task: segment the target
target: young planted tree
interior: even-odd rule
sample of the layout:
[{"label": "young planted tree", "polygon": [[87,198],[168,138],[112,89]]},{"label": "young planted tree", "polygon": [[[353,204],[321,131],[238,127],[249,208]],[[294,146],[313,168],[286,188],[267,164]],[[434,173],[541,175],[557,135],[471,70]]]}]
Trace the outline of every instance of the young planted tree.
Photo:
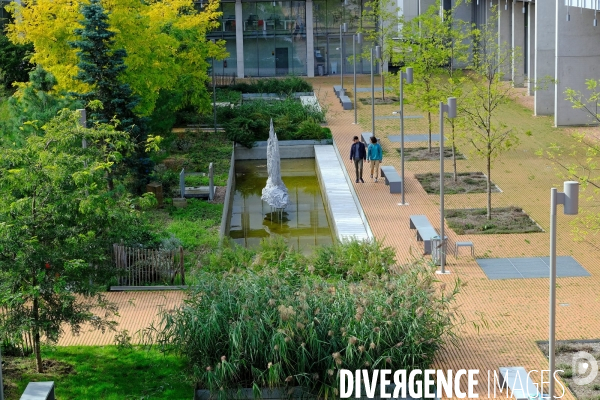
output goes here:
[{"label": "young planted tree", "polygon": [[[536,153],[551,161],[558,167],[560,178],[579,181],[583,191],[589,193],[586,200],[593,203],[593,207],[583,208],[574,231],[577,238],[581,239],[590,234],[597,235],[600,231],[600,213],[592,211],[597,209],[597,203],[600,193],[600,145],[596,139],[583,133],[576,133],[572,135],[574,140],[570,142],[553,143],[547,148],[540,150]],[[573,108],[582,110],[588,114],[591,123],[600,124],[600,79],[587,79],[586,84],[588,94],[570,88],[565,91],[566,97],[572,104]]]},{"label": "young planted tree", "polygon": [[[23,340],[23,332],[31,332],[38,373],[43,371],[40,346],[43,338],[55,343],[64,332],[66,325],[76,334],[84,325],[104,331],[116,325],[112,318],[117,310],[101,293],[112,271],[110,253],[111,244],[122,239],[129,240],[141,233],[133,231],[142,225],[131,199],[107,192],[105,182],[107,169],[124,153],[132,149],[128,135],[109,126],[99,126],[95,129],[84,129],[78,126],[79,113],[65,110],[44,126],[44,135],[30,135],[24,147],[16,149],[4,149],[0,158],[0,303],[3,313],[1,329],[17,341]],[[91,146],[84,149],[81,144],[84,137]]]},{"label": "young planted tree", "polygon": [[421,111],[427,113],[428,133],[428,145],[430,153],[432,149],[432,141],[431,137],[433,124],[432,114],[436,114],[439,109],[439,103],[443,98],[442,90],[440,90],[444,69],[451,60],[453,43],[451,39],[448,25],[440,15],[439,10],[439,3],[428,8],[426,12],[411,20],[404,23],[402,27],[401,41],[398,45],[401,51],[395,53],[394,59],[397,63],[413,67],[414,71],[414,83],[407,86],[407,93],[412,104]]},{"label": "young planted tree", "polygon": [[[473,51],[473,72],[458,112],[464,116],[466,123],[465,139],[471,146],[475,155],[485,160],[487,177],[487,219],[491,220],[491,170],[493,161],[501,154],[518,144],[519,140],[516,128],[508,126],[497,117],[501,106],[510,100],[511,82],[502,81],[503,71],[506,67],[511,65],[515,50],[511,49],[510,43],[498,43],[497,18],[491,18],[479,29],[473,29],[474,41],[478,44]],[[496,15],[497,11],[493,9],[491,14]]]},{"label": "young planted tree", "polygon": [[[396,2],[392,0],[371,0],[366,3],[362,14],[363,22],[363,27],[359,30],[364,33],[364,38],[366,42],[370,42],[381,47],[381,57],[379,60],[381,72],[380,76],[382,92],[382,100],[385,100],[385,75],[383,71],[383,65],[392,59],[395,43],[394,38],[397,38],[399,34],[398,28],[401,21],[399,17],[399,9]],[[368,46],[363,46],[365,52],[362,57],[370,60],[371,54],[371,48]]]}]

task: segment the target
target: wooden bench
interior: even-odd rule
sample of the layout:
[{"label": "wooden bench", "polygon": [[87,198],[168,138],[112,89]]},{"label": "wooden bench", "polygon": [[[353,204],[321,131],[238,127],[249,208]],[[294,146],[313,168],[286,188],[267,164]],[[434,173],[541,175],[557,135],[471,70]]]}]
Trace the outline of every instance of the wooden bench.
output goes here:
[{"label": "wooden bench", "polygon": [[54,381],[46,381],[44,382],[29,382],[23,394],[20,398],[22,400],[55,400],[54,387]]},{"label": "wooden bench", "polygon": [[352,110],[353,108],[352,102],[351,101],[349,97],[345,95],[341,95],[343,96],[340,96],[340,101],[344,110]]},{"label": "wooden bench", "polygon": [[431,254],[431,238],[439,236],[438,232],[434,229],[425,215],[410,215],[410,229],[417,229],[417,241],[424,241],[424,254]]},{"label": "wooden bench", "polygon": [[522,400],[541,399],[542,397],[537,385],[533,383],[524,367],[499,367],[500,375],[498,383],[500,387],[500,394],[502,395],[503,390],[506,389],[507,393],[507,397],[513,397],[518,400]]},{"label": "wooden bench", "polygon": [[381,177],[385,178],[385,184],[390,186],[390,193],[402,193],[403,188],[403,184],[402,180],[400,176],[393,166],[381,166]]}]

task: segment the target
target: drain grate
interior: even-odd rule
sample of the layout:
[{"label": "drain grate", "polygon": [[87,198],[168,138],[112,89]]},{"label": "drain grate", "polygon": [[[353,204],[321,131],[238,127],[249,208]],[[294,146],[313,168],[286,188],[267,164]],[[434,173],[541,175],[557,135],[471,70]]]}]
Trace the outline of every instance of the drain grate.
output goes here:
[{"label": "drain grate", "polygon": [[[549,257],[531,257],[529,258],[511,258],[477,259],[476,261],[490,280],[505,279],[549,278]],[[583,277],[590,276],[590,273],[584,268],[571,256],[561,256],[557,258],[557,277]]]}]

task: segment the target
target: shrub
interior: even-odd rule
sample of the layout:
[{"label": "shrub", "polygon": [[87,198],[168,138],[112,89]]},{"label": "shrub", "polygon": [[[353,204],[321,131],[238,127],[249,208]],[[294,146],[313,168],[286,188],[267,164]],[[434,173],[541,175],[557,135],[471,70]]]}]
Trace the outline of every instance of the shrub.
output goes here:
[{"label": "shrub", "polygon": [[160,325],[146,331],[146,338],[157,342],[166,350],[182,354],[190,364],[190,376],[200,387],[209,389],[220,398],[227,398],[227,389],[293,386],[300,385],[320,395],[333,398],[337,393],[339,369],[424,369],[430,366],[437,350],[453,337],[457,317],[450,309],[458,292],[458,283],[448,292],[443,285],[437,290],[431,269],[423,263],[414,263],[396,275],[372,276],[362,282],[328,281],[291,271],[283,272],[267,269],[258,273],[248,270],[238,274],[203,273],[185,303],[176,310],[162,312]]},{"label": "shrub", "polygon": [[389,273],[394,267],[396,263],[394,249],[388,246],[384,246],[382,242],[377,240],[369,241],[362,241],[351,240],[343,242],[316,248],[313,263],[314,273],[320,276],[327,277],[342,277],[349,280],[356,280],[364,278],[369,273],[378,275]]},{"label": "shrub", "polygon": [[332,138],[331,132],[329,128],[321,127],[319,123],[312,119],[308,119],[299,124],[294,139],[298,140],[307,139],[319,140]]},{"label": "shrub", "polygon": [[311,84],[303,79],[298,77],[290,77],[282,79],[274,78],[254,80],[249,83],[239,83],[231,85],[227,88],[231,91],[237,91],[243,93],[263,93],[290,94],[297,92],[312,92],[313,88]]}]

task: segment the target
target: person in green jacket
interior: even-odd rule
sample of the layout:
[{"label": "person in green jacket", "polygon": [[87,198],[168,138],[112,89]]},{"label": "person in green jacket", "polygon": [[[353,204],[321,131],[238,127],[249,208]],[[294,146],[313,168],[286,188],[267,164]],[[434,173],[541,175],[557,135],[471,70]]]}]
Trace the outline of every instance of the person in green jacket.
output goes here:
[{"label": "person in green jacket", "polygon": [[367,152],[367,161],[371,166],[371,178],[375,176],[374,181],[378,182],[379,167],[382,160],[382,149],[376,137],[372,136],[370,139],[371,142],[368,147]]}]

